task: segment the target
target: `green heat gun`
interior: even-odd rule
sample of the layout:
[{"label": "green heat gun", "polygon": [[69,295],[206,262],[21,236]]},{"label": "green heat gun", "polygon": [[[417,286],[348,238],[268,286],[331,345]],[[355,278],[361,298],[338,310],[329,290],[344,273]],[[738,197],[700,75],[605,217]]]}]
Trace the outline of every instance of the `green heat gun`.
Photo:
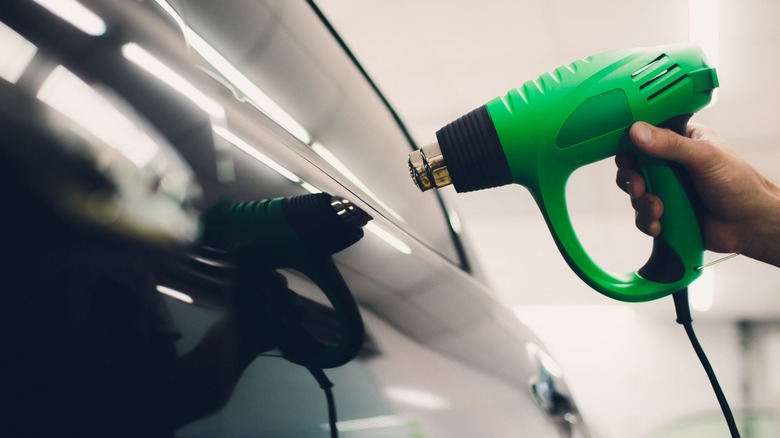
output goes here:
[{"label": "green heat gun", "polygon": [[662,234],[655,239],[649,261],[635,273],[617,274],[606,271],[591,259],[580,243],[569,216],[565,199],[566,182],[576,169],[622,152],[635,151],[629,139],[628,128],[637,120],[669,128],[683,135],[692,114],[708,105],[718,84],[716,72],[693,43],[604,52],[559,68],[508,92],[449,124],[437,132],[437,142],[415,151],[409,157],[409,168],[415,182],[422,191],[452,184],[459,193],[515,183],[525,186],[533,195],[564,258],[577,275],[597,291],[618,300],[634,302],[653,300],[679,291],[699,277],[703,254],[703,242],[696,212],[698,202],[685,173],[679,166],[643,155],[637,157],[649,191],[662,198],[667,208],[662,220]]}]

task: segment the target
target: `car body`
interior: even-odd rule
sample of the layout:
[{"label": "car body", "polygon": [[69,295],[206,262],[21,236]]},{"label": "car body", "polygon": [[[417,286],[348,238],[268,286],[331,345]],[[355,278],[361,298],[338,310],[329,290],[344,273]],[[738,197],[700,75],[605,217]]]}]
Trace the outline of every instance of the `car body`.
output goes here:
[{"label": "car body", "polygon": [[[325,371],[333,383],[340,430],[348,436],[566,436],[592,436],[568,392],[562,374],[540,340],[497,300],[484,282],[454,213],[438,194],[418,194],[405,171],[405,156],[416,145],[398,116],[312,2],[175,0],[50,2],[42,1],[7,1],[0,9],[5,55],[3,81],[7,103],[18,97],[22,103],[7,104],[2,128],[7,141],[16,132],[32,143],[39,129],[55,140],[77,134],[83,143],[102,141],[106,146],[85,152],[87,162],[100,172],[111,173],[109,188],[129,199],[136,188],[143,192],[127,205],[100,205],[96,190],[67,203],[57,176],[68,172],[67,162],[50,155],[21,156],[8,149],[9,161],[30,169],[17,175],[20,186],[32,190],[76,222],[85,223],[120,251],[135,239],[153,243],[159,258],[177,258],[179,248],[198,244],[197,214],[224,199],[234,202],[279,198],[322,192],[344,197],[373,217],[360,242],[334,255],[335,263],[359,305],[366,331],[366,341],[356,359]],[[325,397],[305,368],[277,356],[261,355],[248,366],[224,407],[178,429],[175,436],[327,436],[328,422]],[[180,356],[192,350],[225,308],[225,292],[193,288],[177,298],[163,298],[181,338],[175,344]],[[308,275],[285,270],[290,289],[327,307],[328,301]],[[142,142],[155,144],[141,164],[125,166],[104,158],[108,149],[132,161]],[[57,10],[57,4],[72,8],[74,3],[87,11],[87,22]],[[117,113],[125,122],[107,123],[108,113]],[[108,210],[121,219],[104,220]]]}]

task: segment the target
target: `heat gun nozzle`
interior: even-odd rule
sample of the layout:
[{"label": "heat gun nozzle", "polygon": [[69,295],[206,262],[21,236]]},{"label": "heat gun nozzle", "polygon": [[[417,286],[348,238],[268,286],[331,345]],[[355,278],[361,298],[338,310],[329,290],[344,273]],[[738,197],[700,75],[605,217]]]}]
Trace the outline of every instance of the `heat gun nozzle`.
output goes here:
[{"label": "heat gun nozzle", "polygon": [[432,188],[440,188],[452,184],[451,178],[439,145],[438,143],[433,143],[411,153],[408,158],[408,163],[410,174],[414,182],[419,189],[424,192]]}]

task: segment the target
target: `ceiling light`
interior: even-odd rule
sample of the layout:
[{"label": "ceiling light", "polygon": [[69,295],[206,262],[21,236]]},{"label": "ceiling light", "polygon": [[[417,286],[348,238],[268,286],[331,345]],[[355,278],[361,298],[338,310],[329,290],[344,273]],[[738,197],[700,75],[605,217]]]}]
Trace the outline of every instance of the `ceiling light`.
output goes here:
[{"label": "ceiling light", "polygon": [[85,33],[95,36],[99,36],[104,34],[106,30],[105,22],[96,14],[75,0],[33,0],[38,4]]},{"label": "ceiling light", "polygon": [[161,293],[170,297],[189,304],[191,304],[195,301],[188,295],[171,288],[160,285],[156,285],[156,290]]},{"label": "ceiling light", "polygon": [[209,114],[215,117],[221,118],[225,117],[224,109],[215,101],[206,95],[191,83],[164,63],[137,44],[132,42],[125,44],[122,48],[122,53],[125,58],[136,64],[156,77],[189,99],[198,106]]},{"label": "ceiling light", "polygon": [[386,395],[392,400],[420,408],[431,409],[442,409],[449,408],[451,404],[448,400],[429,392],[413,388],[397,387],[390,387],[385,390]]},{"label": "ceiling light", "polygon": [[396,237],[387,231],[372,222],[368,222],[364,228],[366,230],[370,232],[400,252],[406,255],[412,254],[411,248]]},{"label": "ceiling light", "polygon": [[284,177],[298,184],[299,184],[303,181],[296,175],[269,157],[264,154],[229,130],[220,126],[214,125],[213,128],[214,133],[221,137],[258,161],[264,164]]},{"label": "ceiling light", "polygon": [[[396,415],[384,415],[380,416],[370,417],[351,420],[347,420],[337,421],[336,426],[338,431],[343,432],[365,430],[392,427],[403,426],[405,423],[403,419]],[[320,427],[324,430],[329,430],[330,426],[327,424],[321,424]]]},{"label": "ceiling light", "polygon": [[300,183],[301,187],[308,191],[310,193],[315,194],[322,193],[323,191],[312,185],[304,181],[300,181]]},{"label": "ceiling light", "polygon": [[37,47],[7,26],[0,22],[0,77],[12,83],[16,83],[32,60],[37,51]]},{"label": "ceiling light", "polygon": [[159,155],[159,148],[156,141],[149,136],[146,132],[118,109],[119,103],[110,101],[98,91],[63,66],[56,66],[46,78],[38,90],[37,97],[70,118],[135,164],[139,168],[145,167]]},{"label": "ceiling light", "polygon": [[185,28],[185,36],[189,45],[225,79],[254,106],[267,115],[291,134],[307,145],[311,143],[311,137],[306,129],[301,125],[275,102],[209,44],[190,28]]}]

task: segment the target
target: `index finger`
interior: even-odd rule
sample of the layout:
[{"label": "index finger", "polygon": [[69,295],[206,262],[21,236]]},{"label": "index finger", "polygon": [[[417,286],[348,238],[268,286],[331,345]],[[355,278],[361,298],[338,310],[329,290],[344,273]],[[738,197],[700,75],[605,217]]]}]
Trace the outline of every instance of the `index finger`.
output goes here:
[{"label": "index finger", "polygon": [[615,162],[619,170],[620,169],[633,169],[637,167],[636,160],[634,154],[628,153],[620,153],[615,156]]}]

